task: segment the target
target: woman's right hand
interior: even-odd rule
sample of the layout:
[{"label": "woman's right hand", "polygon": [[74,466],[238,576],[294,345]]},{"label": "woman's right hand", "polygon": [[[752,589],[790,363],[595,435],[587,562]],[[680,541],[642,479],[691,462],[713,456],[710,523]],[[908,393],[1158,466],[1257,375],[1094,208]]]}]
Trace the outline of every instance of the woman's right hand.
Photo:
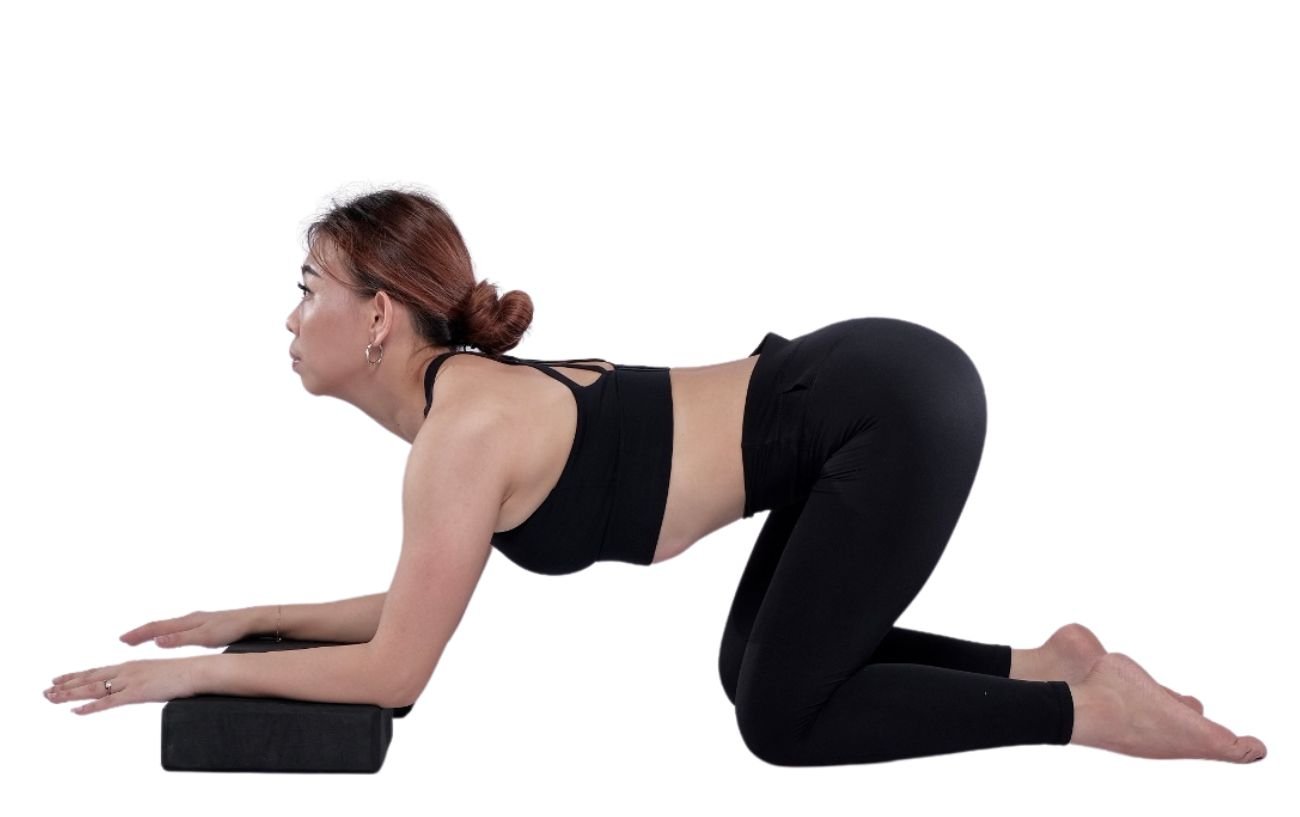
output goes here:
[{"label": "woman's right hand", "polygon": [[120,636],[120,640],[129,645],[135,646],[150,640],[160,647],[169,648],[183,646],[224,647],[257,631],[257,620],[256,607],[213,612],[197,611],[180,617],[149,622]]}]

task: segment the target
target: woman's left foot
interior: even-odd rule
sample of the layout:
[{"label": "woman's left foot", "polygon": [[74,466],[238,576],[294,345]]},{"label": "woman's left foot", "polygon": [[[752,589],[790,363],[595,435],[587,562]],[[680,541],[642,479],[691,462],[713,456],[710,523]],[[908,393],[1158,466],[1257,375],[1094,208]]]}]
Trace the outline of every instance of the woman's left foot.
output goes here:
[{"label": "woman's left foot", "polygon": [[[1081,683],[1098,659],[1107,652],[1093,632],[1082,624],[1072,623],[1061,627],[1038,649],[1039,655],[1032,680],[1062,680],[1072,684]],[[1168,694],[1191,708],[1199,714],[1203,714],[1203,707],[1200,701],[1192,696],[1182,695],[1161,685]]]}]

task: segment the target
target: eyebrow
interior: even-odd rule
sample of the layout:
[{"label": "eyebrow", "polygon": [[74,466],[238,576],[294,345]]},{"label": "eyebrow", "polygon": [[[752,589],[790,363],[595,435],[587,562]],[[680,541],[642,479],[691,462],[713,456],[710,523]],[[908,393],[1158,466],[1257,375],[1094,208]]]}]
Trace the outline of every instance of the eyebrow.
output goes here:
[{"label": "eyebrow", "polygon": [[320,273],[307,264],[302,264],[301,270],[304,275],[311,274],[321,278]]}]

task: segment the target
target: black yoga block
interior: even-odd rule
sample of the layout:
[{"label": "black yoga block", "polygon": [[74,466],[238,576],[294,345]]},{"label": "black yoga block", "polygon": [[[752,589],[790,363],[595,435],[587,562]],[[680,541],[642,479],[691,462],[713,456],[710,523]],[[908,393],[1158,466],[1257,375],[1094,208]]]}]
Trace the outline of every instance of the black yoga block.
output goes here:
[{"label": "black yoga block", "polygon": [[[414,705],[393,709],[366,704],[335,703],[218,695],[199,695],[170,701],[162,709],[162,767],[169,771],[329,772],[375,773],[382,767],[392,735],[392,719],[406,716]],[[280,640],[267,636],[253,636],[230,644],[223,652],[232,653],[339,646],[340,642]]]}]

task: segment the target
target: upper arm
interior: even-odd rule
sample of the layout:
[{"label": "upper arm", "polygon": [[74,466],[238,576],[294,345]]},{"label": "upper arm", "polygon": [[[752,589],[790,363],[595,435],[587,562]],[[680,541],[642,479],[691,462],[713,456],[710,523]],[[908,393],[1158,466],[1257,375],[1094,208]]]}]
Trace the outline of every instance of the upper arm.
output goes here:
[{"label": "upper arm", "polygon": [[416,699],[427,684],[444,649],[458,625],[490,555],[492,534],[507,490],[508,439],[497,420],[467,411],[458,417],[430,417],[417,436],[407,463],[403,489],[403,539],[398,564],[371,644],[381,671],[389,676],[385,685],[398,697],[397,706],[407,705]]}]

